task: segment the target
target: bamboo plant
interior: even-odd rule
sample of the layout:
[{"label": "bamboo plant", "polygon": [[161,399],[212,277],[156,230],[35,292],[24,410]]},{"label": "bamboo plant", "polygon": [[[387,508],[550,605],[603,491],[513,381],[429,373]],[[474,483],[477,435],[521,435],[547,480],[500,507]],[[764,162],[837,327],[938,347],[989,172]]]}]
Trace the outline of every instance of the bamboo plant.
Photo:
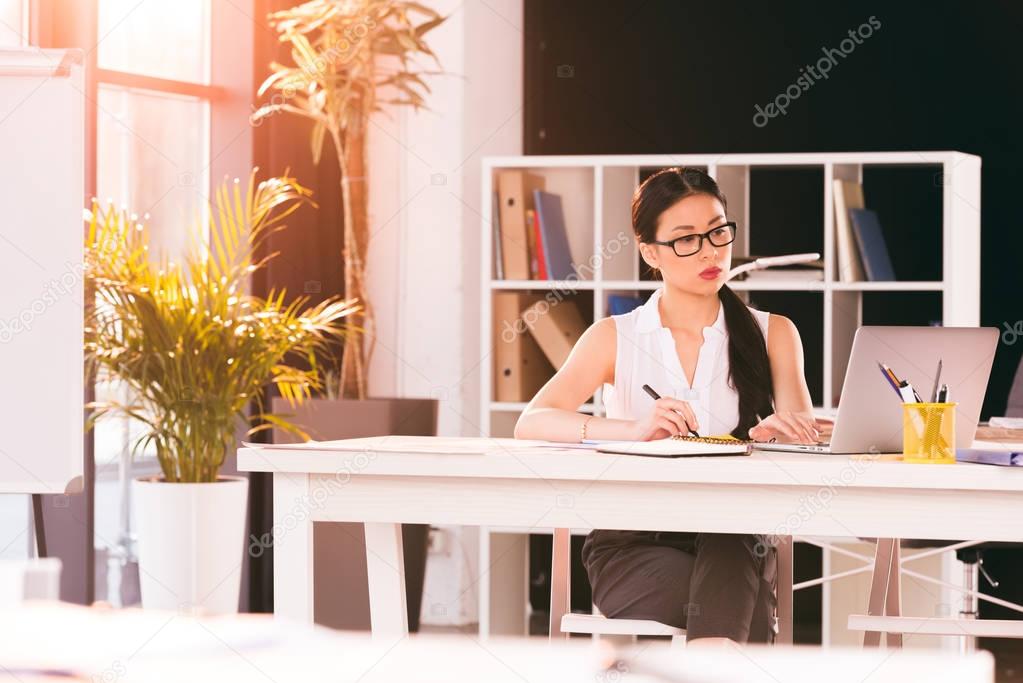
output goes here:
[{"label": "bamboo plant", "polygon": [[[276,254],[257,259],[262,244],[301,203],[309,202],[309,191],[288,176],[256,182],[254,171],[245,190],[238,181],[222,183],[208,207],[208,242],[197,229],[189,253],[180,264],[150,252],[149,228],[124,210],[95,203],[87,214],[86,277],[97,298],[86,325],[86,355],[96,375],[128,385],[130,402],[106,401],[91,404],[90,425],[107,414],[126,415],[143,423],[143,432],[132,451],[154,446],[165,482],[214,482],[241,421],[250,421],[249,433],[275,426],[305,436],[284,416],[263,411],[261,398],[271,382],[295,406],[322,386],[316,355],[354,331],[342,320],[359,309],[353,301],[332,298],[310,307],[306,297],[285,303],[286,291],[272,291],[265,299],[247,293],[250,276]],[[247,408],[258,406],[250,416]]]},{"label": "bamboo plant", "polygon": [[[439,61],[422,37],[446,19],[421,3],[399,0],[310,0],[287,10],[271,13],[268,20],[282,42],[290,44],[291,64],[271,63],[271,74],[258,89],[260,97],[272,91],[270,101],[252,114],[253,122],[283,111],[312,119],[311,149],[314,162],[318,165],[326,139],[332,145],[340,173],[344,249],[343,254],[345,297],[358,299],[363,309],[354,318],[369,338],[369,348],[364,350],[362,334],[350,341],[343,349],[338,385],[340,397],[366,398],[366,374],[375,346],[374,310],[367,298],[365,279],[368,242],[366,132],[371,114],[381,110],[380,103],[426,108],[424,94],[431,92],[422,77],[442,73],[411,68],[409,58],[419,52],[431,57],[439,68]],[[417,24],[412,15],[421,17]],[[394,95],[383,97],[385,91]]]}]

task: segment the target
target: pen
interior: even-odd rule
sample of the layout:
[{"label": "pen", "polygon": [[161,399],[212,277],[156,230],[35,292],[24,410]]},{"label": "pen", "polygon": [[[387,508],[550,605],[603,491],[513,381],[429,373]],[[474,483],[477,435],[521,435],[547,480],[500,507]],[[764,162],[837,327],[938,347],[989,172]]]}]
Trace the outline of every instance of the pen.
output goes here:
[{"label": "pen", "polygon": [[904,403],[920,403],[919,398],[911,385],[905,382],[900,385],[899,392]]},{"label": "pen", "polygon": [[[656,401],[660,399],[661,397],[654,389],[647,384],[644,384],[642,387],[644,391]],[[699,433],[692,429],[689,429],[690,433],[691,433],[698,438],[700,438]]]},{"label": "pen", "polygon": [[943,360],[939,359],[931,396],[931,402],[937,402],[938,393],[939,385],[939,379],[941,374],[942,368],[942,361]]}]

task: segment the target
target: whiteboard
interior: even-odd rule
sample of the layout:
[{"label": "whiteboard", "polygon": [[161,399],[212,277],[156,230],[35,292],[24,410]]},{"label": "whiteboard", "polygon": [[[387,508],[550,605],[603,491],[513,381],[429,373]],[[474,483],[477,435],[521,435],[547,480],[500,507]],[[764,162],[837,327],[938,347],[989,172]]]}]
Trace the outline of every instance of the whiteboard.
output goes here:
[{"label": "whiteboard", "polygon": [[70,493],[81,489],[83,466],[84,394],[83,213],[85,198],[84,171],[84,116],[85,86],[81,50],[0,49],[0,493]]}]

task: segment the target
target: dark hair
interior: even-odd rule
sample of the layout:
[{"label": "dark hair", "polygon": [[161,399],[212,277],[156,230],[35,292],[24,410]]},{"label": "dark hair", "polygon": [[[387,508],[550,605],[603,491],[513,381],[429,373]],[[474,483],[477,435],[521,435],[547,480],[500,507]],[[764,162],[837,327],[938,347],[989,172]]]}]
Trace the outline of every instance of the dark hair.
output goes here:
[{"label": "dark hair", "polygon": [[[746,440],[749,430],[761,419],[772,413],[773,386],[764,333],[745,304],[726,284],[719,291],[719,298],[724,309],[725,320],[729,333],[729,379],[739,396],[739,420],[731,435]],[[638,240],[645,243],[656,240],[657,222],[662,213],[685,197],[702,194],[716,198],[726,208],[726,199],[715,181],[706,173],[698,169],[674,167],[661,170],[645,180],[635,192],[632,202],[632,225]]]}]

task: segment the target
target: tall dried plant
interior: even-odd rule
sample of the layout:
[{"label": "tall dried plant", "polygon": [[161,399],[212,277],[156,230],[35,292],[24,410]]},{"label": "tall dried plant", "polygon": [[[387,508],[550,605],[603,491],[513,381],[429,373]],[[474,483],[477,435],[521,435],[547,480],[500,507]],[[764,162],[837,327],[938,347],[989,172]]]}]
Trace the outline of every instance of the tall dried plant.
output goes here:
[{"label": "tall dried plant", "polygon": [[[370,339],[366,350],[361,335],[350,338],[343,351],[338,384],[341,397],[366,398],[366,373],[375,347],[375,317],[366,293],[366,256],[369,236],[366,143],[366,132],[370,116],[388,104],[425,108],[424,93],[431,92],[422,77],[443,73],[412,68],[409,59],[419,52],[432,58],[439,68],[439,61],[422,37],[443,22],[446,18],[422,4],[400,0],[310,0],[287,10],[271,13],[268,20],[282,42],[291,44],[291,64],[271,63],[271,74],[259,88],[259,96],[273,92],[269,102],[252,113],[254,122],[281,111],[312,119],[311,146],[313,159],[318,165],[326,137],[330,139],[340,170],[344,249],[343,254],[345,297],[357,299],[363,306],[355,321]],[[393,98],[378,96],[385,92],[394,92]],[[417,24],[410,15],[423,17]]]}]

